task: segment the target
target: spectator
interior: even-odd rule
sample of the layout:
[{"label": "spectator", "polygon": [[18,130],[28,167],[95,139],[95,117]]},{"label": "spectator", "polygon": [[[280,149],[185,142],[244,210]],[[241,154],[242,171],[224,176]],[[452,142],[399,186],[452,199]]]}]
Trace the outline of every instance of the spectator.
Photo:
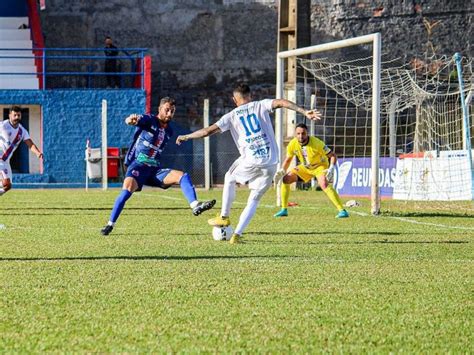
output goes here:
[{"label": "spectator", "polygon": [[[105,39],[105,50],[104,50],[106,58],[105,63],[105,73],[115,73],[119,71],[119,64],[116,58],[119,54],[119,50],[117,48],[113,43],[112,37],[107,36]],[[108,74],[106,76],[107,84],[107,88],[120,88],[120,78],[118,75],[114,75]]]}]

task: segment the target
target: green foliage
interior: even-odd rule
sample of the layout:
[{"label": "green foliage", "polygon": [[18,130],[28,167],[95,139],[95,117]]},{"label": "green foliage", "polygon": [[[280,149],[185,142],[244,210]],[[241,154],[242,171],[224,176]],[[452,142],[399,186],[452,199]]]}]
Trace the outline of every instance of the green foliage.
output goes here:
[{"label": "green foliage", "polygon": [[[131,198],[111,235],[104,237],[98,233],[107,220],[118,191],[40,190],[14,190],[1,197],[0,220],[7,228],[0,231],[0,352],[109,352],[306,353],[337,352],[473,353],[473,258],[474,216],[463,214],[404,214],[400,212],[374,217],[368,215],[369,203],[362,200],[362,207],[350,210],[351,218],[336,221],[335,211],[322,192],[296,191],[290,197],[300,205],[289,209],[289,217],[275,220],[274,193],[268,192],[245,235],[246,244],[238,245],[214,241],[206,220],[214,215],[213,211],[194,218],[179,190],[162,191],[149,189]],[[238,192],[231,219],[234,227],[245,203],[248,190]],[[200,198],[216,197],[220,203],[220,191],[199,191]]]}]

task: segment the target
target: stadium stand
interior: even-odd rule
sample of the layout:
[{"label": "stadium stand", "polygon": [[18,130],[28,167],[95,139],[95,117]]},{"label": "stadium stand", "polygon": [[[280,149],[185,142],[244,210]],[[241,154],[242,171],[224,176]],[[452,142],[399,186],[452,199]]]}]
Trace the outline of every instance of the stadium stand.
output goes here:
[{"label": "stadium stand", "polygon": [[37,75],[37,69],[35,65],[33,49],[33,44],[30,30],[27,5],[25,1],[3,0],[0,6],[0,74],[0,89],[39,89],[39,81]]}]

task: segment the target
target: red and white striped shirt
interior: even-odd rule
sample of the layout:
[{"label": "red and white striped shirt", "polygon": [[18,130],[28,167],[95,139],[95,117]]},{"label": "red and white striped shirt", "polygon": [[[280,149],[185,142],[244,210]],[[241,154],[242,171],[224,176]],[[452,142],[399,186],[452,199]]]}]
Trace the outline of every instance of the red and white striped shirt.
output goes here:
[{"label": "red and white striped shirt", "polygon": [[11,125],[10,120],[5,120],[0,123],[0,160],[7,162],[9,161],[13,153],[21,142],[30,138],[28,131],[20,124],[15,128]]}]

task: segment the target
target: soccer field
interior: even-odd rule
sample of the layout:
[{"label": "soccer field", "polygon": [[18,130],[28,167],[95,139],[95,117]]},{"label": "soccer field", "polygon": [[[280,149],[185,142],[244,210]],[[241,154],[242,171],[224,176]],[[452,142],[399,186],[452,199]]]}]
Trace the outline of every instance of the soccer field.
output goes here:
[{"label": "soccer field", "polygon": [[[358,209],[350,209],[350,219],[334,220],[335,211],[322,192],[296,191],[289,198],[300,205],[289,209],[290,217],[274,220],[274,192],[268,192],[245,234],[245,244],[237,245],[214,241],[206,221],[220,209],[221,191],[199,191],[199,198],[217,198],[216,210],[194,218],[179,189],[166,191],[149,189],[130,198],[112,234],[106,237],[100,235],[118,191],[48,190],[14,190],[0,198],[0,222],[7,226],[0,233],[0,352],[196,352],[300,353],[343,352],[474,353],[474,284],[474,214],[465,211],[409,213],[400,205],[397,212],[375,217],[367,215],[370,207],[366,200]],[[231,219],[234,226],[247,198],[248,190],[239,190]]]}]

